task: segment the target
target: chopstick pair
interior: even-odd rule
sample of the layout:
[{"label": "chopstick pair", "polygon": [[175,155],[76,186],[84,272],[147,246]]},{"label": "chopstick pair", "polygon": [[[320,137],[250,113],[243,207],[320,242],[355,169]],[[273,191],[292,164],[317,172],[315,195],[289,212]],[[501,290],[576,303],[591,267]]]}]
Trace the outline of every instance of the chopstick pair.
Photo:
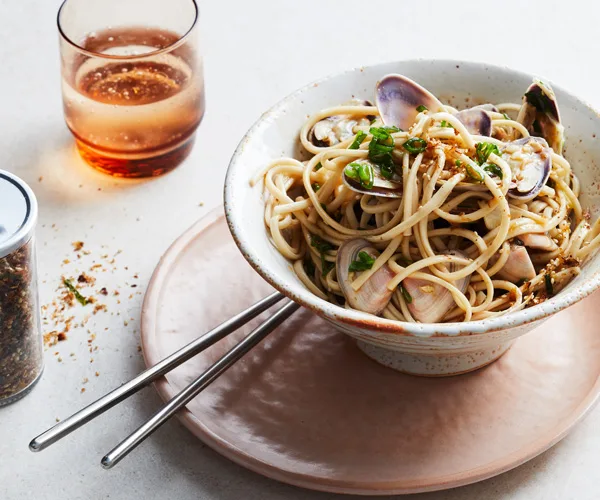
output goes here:
[{"label": "chopstick pair", "polygon": [[[29,445],[30,450],[36,452],[43,450],[114,406],[236,330],[285,297],[277,292],[256,303],[249,308],[226,321],[169,356],[131,380],[92,403],[33,439]],[[298,304],[290,301],[255,329],[158,411],[148,420],[100,460],[104,469],[110,469],[126,456],[173,415],[188,403],[220,375],[261,341],[299,308]]]}]

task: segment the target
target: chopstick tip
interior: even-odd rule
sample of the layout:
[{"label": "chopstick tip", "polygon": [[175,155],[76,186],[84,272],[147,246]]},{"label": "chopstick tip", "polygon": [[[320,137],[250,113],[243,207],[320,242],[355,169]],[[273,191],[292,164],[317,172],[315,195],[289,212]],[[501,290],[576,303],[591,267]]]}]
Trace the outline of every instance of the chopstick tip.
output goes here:
[{"label": "chopstick tip", "polygon": [[38,452],[42,450],[42,444],[35,438],[29,443],[29,447],[30,451],[34,452]]},{"label": "chopstick tip", "polygon": [[107,470],[113,467],[113,464],[114,466],[116,462],[115,462],[107,455],[101,459],[101,467]]}]

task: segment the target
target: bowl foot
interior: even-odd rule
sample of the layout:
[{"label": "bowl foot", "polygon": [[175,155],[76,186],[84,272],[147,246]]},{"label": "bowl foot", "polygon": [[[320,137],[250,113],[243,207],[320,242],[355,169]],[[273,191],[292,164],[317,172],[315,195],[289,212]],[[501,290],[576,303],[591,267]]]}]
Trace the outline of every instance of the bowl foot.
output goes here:
[{"label": "bowl foot", "polygon": [[365,354],[377,362],[391,368],[404,373],[413,375],[435,377],[449,376],[462,374],[479,369],[495,361],[508,351],[514,341],[501,344],[486,349],[454,354],[424,354],[406,353],[381,347],[358,339],[357,345]]}]

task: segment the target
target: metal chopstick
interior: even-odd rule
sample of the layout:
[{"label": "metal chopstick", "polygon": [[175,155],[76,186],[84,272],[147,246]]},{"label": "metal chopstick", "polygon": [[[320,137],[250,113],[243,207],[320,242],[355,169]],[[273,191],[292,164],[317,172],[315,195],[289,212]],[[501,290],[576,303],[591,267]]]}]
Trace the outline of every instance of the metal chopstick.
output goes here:
[{"label": "metal chopstick", "polygon": [[238,344],[230,350],[199,377],[173,398],[147,421],[100,460],[102,465],[105,469],[110,469],[126,456],[173,415],[182,408],[219,376],[250,350],[260,342],[272,331],[298,309],[299,305],[293,302],[289,302],[280,309],[272,316],[254,330]]},{"label": "metal chopstick", "polygon": [[44,449],[59,440],[138,391],[234,331],[285,297],[281,294],[276,292],[256,303],[249,308],[224,322],[212,330],[198,338],[123,385],[107,394],[33,439],[29,445],[30,450],[36,452]]}]

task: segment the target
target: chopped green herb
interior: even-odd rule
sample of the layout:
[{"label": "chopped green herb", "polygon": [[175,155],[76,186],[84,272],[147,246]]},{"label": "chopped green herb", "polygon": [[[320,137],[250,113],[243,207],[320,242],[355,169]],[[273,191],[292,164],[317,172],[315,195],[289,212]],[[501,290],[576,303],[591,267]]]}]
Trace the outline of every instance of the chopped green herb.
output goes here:
[{"label": "chopped green herb", "polygon": [[367,189],[372,189],[374,182],[374,171],[373,166],[367,163],[352,162],[346,166],[344,171],[347,177],[348,177],[359,182],[361,186]]},{"label": "chopped green herb", "polygon": [[76,299],[80,304],[84,306],[88,304],[88,299],[82,295],[72,283],[68,279],[64,278],[63,279],[63,283],[69,291],[71,291],[74,295]]},{"label": "chopped green herb", "polygon": [[505,113],[502,113],[504,118],[507,120],[511,120],[509,116]]},{"label": "chopped green herb", "polygon": [[485,163],[482,169],[495,175],[501,179],[503,179],[503,172],[501,168],[498,165],[490,163]]},{"label": "chopped green herb", "polygon": [[420,106],[417,106],[416,110],[419,112],[428,111],[428,109],[427,107],[423,105],[418,105]]},{"label": "chopped green herb", "polygon": [[370,132],[373,136],[374,138],[380,141],[387,141],[391,138],[390,135],[390,130],[386,127],[370,127],[369,133]]},{"label": "chopped green herb", "polygon": [[403,145],[404,149],[405,149],[410,153],[414,154],[418,154],[424,151],[427,147],[427,143],[424,139],[415,137],[407,140]]},{"label": "chopped green herb", "polygon": [[468,162],[465,166],[466,172],[470,178],[479,183],[483,182],[484,180],[484,176],[474,167],[470,164]]},{"label": "chopped green herb", "polygon": [[361,144],[367,136],[366,132],[360,131],[359,131],[356,136],[354,140],[348,149],[359,149],[359,148]]},{"label": "chopped green herb", "polygon": [[349,264],[349,271],[364,271],[372,268],[376,258],[371,257],[366,251],[362,251],[358,253],[358,258]]},{"label": "chopped green herb", "polygon": [[311,235],[311,246],[321,253],[323,253],[334,249],[334,246],[330,243],[322,239],[320,236],[316,235]]},{"label": "chopped green herb", "polygon": [[458,158],[455,162],[455,165],[458,167],[460,167],[462,163],[460,159],[459,161]]},{"label": "chopped green herb", "polygon": [[453,128],[453,126],[446,121],[444,120],[442,120],[440,124],[441,127],[446,128]]},{"label": "chopped green herb", "polygon": [[476,151],[477,161],[479,165],[482,165],[488,160],[489,156],[493,153],[500,156],[500,152],[498,148],[495,144],[484,142],[476,144]]},{"label": "chopped green herb", "polygon": [[384,178],[391,179],[395,171],[395,166],[392,155],[394,148],[394,140],[390,133],[401,131],[396,127],[370,127],[370,133],[374,136],[369,145],[369,159],[379,167],[381,174]]},{"label": "chopped green herb", "polygon": [[321,162],[320,162],[315,166],[314,171],[318,171],[319,170],[323,167]]},{"label": "chopped green herb", "polygon": [[334,246],[317,235],[311,235],[311,246],[315,248],[320,253],[322,273],[322,276],[326,276],[329,271],[333,268],[333,263],[327,261],[325,256],[326,252],[334,249]]},{"label": "chopped green herb", "polygon": [[551,277],[549,274],[545,274],[544,276],[546,292],[549,297],[553,296],[554,295],[554,291]]},{"label": "chopped green herb", "polygon": [[413,299],[409,292],[401,285],[400,286],[400,291],[405,301],[410,304],[411,302],[412,304]]},{"label": "chopped green herb", "polygon": [[312,183],[311,185],[312,189],[316,192],[320,189],[321,185],[318,183]]}]

